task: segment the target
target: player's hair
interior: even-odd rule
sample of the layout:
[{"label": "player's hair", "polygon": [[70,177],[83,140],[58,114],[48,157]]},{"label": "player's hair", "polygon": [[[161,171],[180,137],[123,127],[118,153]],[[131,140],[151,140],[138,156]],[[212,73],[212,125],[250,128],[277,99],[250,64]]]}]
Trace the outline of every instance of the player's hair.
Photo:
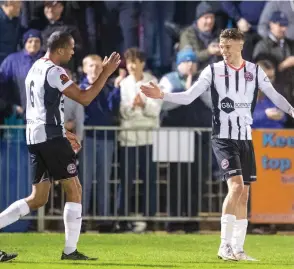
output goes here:
[{"label": "player's hair", "polygon": [[70,40],[73,39],[72,35],[69,33],[65,31],[54,31],[50,36],[47,41],[47,47],[51,53],[52,52],[53,52],[60,48],[66,48],[69,44]]},{"label": "player's hair", "polygon": [[275,67],[273,63],[271,61],[267,60],[261,60],[256,63],[263,69],[267,70],[271,70],[275,69]]},{"label": "player's hair", "polygon": [[139,48],[133,47],[134,48],[130,48],[125,51],[124,56],[125,60],[128,61],[126,60],[135,61],[137,58],[140,62],[144,62],[146,61],[146,57],[144,52],[142,52]]},{"label": "player's hair", "polygon": [[82,63],[83,67],[86,65],[89,59],[96,61],[102,61],[102,60],[101,56],[94,54],[90,54],[85,57],[83,59]]},{"label": "player's hair", "polygon": [[220,35],[220,39],[228,39],[244,41],[244,35],[239,29],[235,28],[230,28],[232,29],[226,29],[222,30]]}]

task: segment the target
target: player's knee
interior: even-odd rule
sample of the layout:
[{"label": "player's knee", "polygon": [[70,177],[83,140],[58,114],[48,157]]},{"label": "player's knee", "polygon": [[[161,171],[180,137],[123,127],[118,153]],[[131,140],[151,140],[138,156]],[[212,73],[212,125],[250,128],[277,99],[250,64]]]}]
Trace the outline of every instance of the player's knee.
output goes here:
[{"label": "player's knee", "polygon": [[244,189],[244,184],[235,182],[235,183],[232,184],[230,189],[229,191],[233,194],[239,197],[241,197]]},{"label": "player's knee", "polygon": [[48,196],[30,196],[27,201],[28,205],[29,205],[30,209],[35,210],[45,205],[48,201]]}]

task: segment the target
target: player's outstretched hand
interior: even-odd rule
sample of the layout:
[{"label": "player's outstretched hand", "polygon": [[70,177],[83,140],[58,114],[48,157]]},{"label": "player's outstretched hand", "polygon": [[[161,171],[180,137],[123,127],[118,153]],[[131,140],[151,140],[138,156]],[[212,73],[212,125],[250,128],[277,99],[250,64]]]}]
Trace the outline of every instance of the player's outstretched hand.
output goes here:
[{"label": "player's outstretched hand", "polygon": [[119,65],[121,61],[120,59],[120,55],[118,53],[114,52],[110,55],[109,59],[107,56],[106,56],[103,61],[102,65],[103,67],[103,71],[109,76],[116,70]]},{"label": "player's outstretched hand", "polygon": [[160,89],[155,83],[151,82],[147,85],[142,85],[140,88],[143,93],[148,97],[156,99],[162,99],[163,97],[163,93]]},{"label": "player's outstretched hand", "polygon": [[81,147],[82,147],[80,142],[77,136],[74,134],[68,131],[66,131],[66,136],[70,143],[73,150],[76,154],[80,151]]}]

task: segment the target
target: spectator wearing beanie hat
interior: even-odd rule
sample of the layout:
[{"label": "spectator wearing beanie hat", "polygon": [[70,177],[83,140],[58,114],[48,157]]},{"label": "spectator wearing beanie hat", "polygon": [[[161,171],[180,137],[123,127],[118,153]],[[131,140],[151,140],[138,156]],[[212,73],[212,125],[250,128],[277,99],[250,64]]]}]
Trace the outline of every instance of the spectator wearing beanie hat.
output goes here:
[{"label": "spectator wearing beanie hat", "polygon": [[199,66],[199,70],[201,70],[206,66],[211,63],[221,60],[219,47],[218,46],[218,33],[215,28],[215,16],[214,11],[212,7],[209,3],[205,2],[201,2],[197,7],[196,12],[196,21],[190,26],[184,30],[180,37],[180,42],[179,46],[180,50],[187,46],[192,47],[193,51],[197,54]]},{"label": "spectator wearing beanie hat", "polygon": [[[203,95],[201,96],[189,105],[180,105],[167,102],[163,102],[161,114],[161,126],[166,127],[211,127],[211,103],[210,92],[208,91]],[[180,215],[184,215],[187,210],[186,198],[189,192],[192,193],[191,215],[197,215],[197,203],[198,199],[197,194],[197,180],[204,180],[205,175],[203,173],[203,178],[199,178],[197,173],[198,165],[198,161],[191,163],[191,167],[193,181],[189,187],[188,182],[188,166],[182,163],[179,171],[178,163],[170,164],[171,174],[170,183],[170,216],[177,216],[178,212],[178,199],[181,199]],[[177,70],[167,74],[161,79],[160,84],[161,89],[165,92],[182,92],[187,90],[198,79],[198,64],[199,58],[191,48],[187,47],[178,52],[176,58]],[[176,230],[184,230],[187,232],[198,231],[198,224],[169,222],[166,228],[169,233]],[[212,168],[208,166],[207,161],[209,149],[208,142],[210,137],[203,135],[202,140],[204,148],[203,151],[205,156],[202,156],[202,171],[208,171]],[[181,174],[181,198],[178,197],[178,175]],[[195,139],[195,152],[198,153],[198,139]]]},{"label": "spectator wearing beanie hat", "polygon": [[5,114],[10,116],[14,112],[21,116],[25,115],[24,111],[26,107],[26,99],[25,80],[28,72],[36,60],[40,58],[42,55],[40,51],[42,41],[41,40],[41,32],[37,30],[33,29],[29,29],[23,36],[23,41],[24,49],[18,52],[10,54],[5,58],[0,67],[0,86],[5,97],[6,102],[5,107]]},{"label": "spectator wearing beanie hat", "polygon": [[29,38],[35,38],[39,39],[40,45],[42,45],[42,41],[41,32],[38,30],[34,29],[30,29],[24,33],[23,36],[23,45],[25,46],[26,43]]},{"label": "spectator wearing beanie hat", "polygon": [[214,15],[214,12],[211,5],[209,3],[205,2],[202,2],[197,6],[196,11],[196,20],[197,20],[203,16],[207,14],[211,14]]},{"label": "spectator wearing beanie hat", "polygon": [[176,62],[177,66],[183,62],[189,62],[196,63],[196,55],[191,48],[187,48],[182,50],[177,53]]},{"label": "spectator wearing beanie hat", "polygon": [[[199,59],[194,52],[191,47],[186,47],[178,52],[176,58],[177,71],[172,72],[167,74],[161,79],[160,84],[164,91],[171,92],[180,92],[189,89],[196,80],[198,76],[198,65]],[[211,105],[210,96],[208,90],[205,94],[200,97],[203,103],[210,109]],[[166,111],[174,109],[180,106],[180,105],[167,102],[164,102],[162,108],[163,111]],[[197,117],[199,121],[199,117],[197,116]]]}]

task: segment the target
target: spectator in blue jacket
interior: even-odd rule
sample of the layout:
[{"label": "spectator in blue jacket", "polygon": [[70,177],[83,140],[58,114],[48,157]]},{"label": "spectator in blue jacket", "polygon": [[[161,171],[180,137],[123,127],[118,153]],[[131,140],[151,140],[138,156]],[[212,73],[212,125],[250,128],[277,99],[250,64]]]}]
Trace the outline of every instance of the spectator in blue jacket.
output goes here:
[{"label": "spectator in blue jacket", "polygon": [[[18,52],[13,53],[6,57],[2,63],[0,67],[0,98],[2,101],[2,108],[0,111],[2,115],[6,117],[6,123],[8,124],[11,122],[9,117],[15,118],[16,115],[19,118],[24,118],[26,105],[26,99],[25,80],[28,72],[36,60],[40,58],[42,54],[40,53],[41,43],[41,32],[35,29],[31,29],[24,33],[23,37],[23,41],[24,49]],[[23,122],[19,121],[19,124],[23,124]]]},{"label": "spectator in blue jacket", "polygon": [[[252,128],[274,128],[276,129],[283,128],[286,121],[286,117],[285,113],[281,111],[273,104],[271,100],[260,91],[259,92],[258,97],[255,109],[253,115],[253,123]],[[275,80],[275,67],[270,61],[266,60],[262,60],[257,63],[266,73],[267,77],[273,84]]]},{"label": "spectator in blue jacket", "polygon": [[[81,166],[81,175],[84,193],[83,196],[83,203],[84,211],[87,215],[90,210],[90,202],[95,187],[96,193],[95,210],[94,214],[98,214],[102,216],[108,216],[110,213],[109,199],[110,195],[109,181],[111,174],[111,169],[114,150],[114,132],[105,130],[87,130],[84,136],[82,157]],[[85,117],[84,126],[112,126],[116,124],[115,117],[118,112],[119,95],[119,91],[113,91],[114,87],[109,83],[107,83],[97,97],[93,100],[89,106],[85,107]],[[96,55],[88,55],[83,60],[83,72],[87,75],[81,80],[80,87],[85,90],[98,78],[102,71],[102,60],[100,56]]]},{"label": "spectator in blue jacket", "polygon": [[19,16],[20,15],[21,3],[20,1],[1,1],[0,8],[0,64],[9,54],[17,51],[17,46],[21,38],[21,28]]}]

